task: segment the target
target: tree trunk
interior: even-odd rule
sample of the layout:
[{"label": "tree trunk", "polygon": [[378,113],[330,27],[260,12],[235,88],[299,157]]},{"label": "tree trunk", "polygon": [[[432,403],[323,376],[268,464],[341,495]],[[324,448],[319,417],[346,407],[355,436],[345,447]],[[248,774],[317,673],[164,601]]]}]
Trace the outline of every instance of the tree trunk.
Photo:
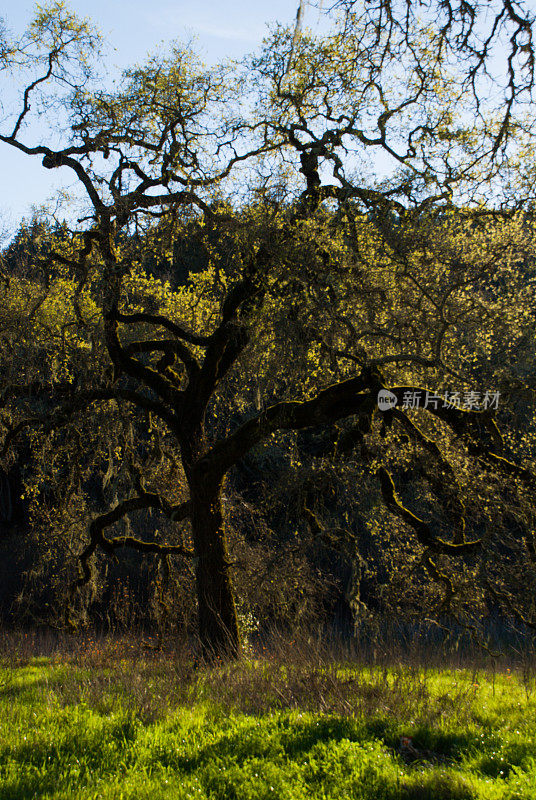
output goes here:
[{"label": "tree trunk", "polygon": [[192,505],[191,525],[197,559],[196,576],[198,607],[198,625],[203,657],[210,662],[218,658],[231,659],[239,658],[240,650],[240,641],[234,597],[230,573],[221,498],[221,482],[198,477],[190,482],[190,489]]}]

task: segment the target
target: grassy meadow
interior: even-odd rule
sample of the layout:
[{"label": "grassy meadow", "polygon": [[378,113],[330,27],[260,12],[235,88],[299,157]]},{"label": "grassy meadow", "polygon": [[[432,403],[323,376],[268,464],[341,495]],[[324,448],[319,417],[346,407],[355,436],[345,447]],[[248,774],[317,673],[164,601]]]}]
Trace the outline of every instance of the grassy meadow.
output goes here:
[{"label": "grassy meadow", "polygon": [[534,800],[536,796],[536,687],[532,668],[501,665],[476,668],[368,665],[353,659],[323,657],[299,647],[255,657],[230,667],[196,668],[186,654],[157,652],[144,648],[140,640],[111,639],[85,642],[74,647],[40,647],[22,637],[4,646],[0,671],[0,800],[58,799],[73,800],[171,798],[178,800],[309,800],[472,800]]}]

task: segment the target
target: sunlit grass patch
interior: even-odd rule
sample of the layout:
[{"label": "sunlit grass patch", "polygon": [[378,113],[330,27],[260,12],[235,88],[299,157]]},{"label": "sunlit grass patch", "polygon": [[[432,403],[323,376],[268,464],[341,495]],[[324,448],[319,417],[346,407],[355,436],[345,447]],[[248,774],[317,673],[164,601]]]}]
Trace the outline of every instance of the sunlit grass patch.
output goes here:
[{"label": "sunlit grass patch", "polygon": [[366,800],[533,800],[536,783],[536,695],[518,671],[427,670],[419,667],[364,667],[353,664],[259,661],[212,669],[193,669],[192,664],[165,656],[95,658],[91,652],[88,657],[27,659],[25,665],[4,665],[0,670],[0,800],[59,798],[83,800],[102,798],[195,798],[215,800],[301,800],[306,798]]}]

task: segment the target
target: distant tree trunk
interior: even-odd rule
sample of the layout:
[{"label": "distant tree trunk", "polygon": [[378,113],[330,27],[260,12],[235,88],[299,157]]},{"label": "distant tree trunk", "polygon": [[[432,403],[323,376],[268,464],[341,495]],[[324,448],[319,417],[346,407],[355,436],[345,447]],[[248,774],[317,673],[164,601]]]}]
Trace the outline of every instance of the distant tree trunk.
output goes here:
[{"label": "distant tree trunk", "polygon": [[204,659],[211,661],[216,658],[233,659],[240,655],[240,641],[234,596],[231,578],[221,498],[222,484],[221,480],[195,475],[190,479],[190,493],[192,504],[191,526],[197,560],[196,571],[199,635]]}]

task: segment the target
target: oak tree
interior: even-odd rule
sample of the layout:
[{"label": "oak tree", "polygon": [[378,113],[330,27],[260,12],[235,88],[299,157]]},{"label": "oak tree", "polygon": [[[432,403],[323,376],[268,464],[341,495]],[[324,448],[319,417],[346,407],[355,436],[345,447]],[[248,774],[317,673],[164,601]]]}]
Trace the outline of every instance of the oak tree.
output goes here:
[{"label": "oak tree", "polygon": [[[155,424],[174,470],[163,475],[154,464],[154,447],[131,447],[118,485],[125,495],[91,520],[74,591],[90,582],[93,556],[129,547],[160,556],[191,559],[195,567],[200,638],[205,655],[238,656],[240,645],[223,498],[226,477],[234,466],[273,436],[307,429],[330,430],[323,455],[357,457],[378,486],[385,508],[410,530],[420,562],[441,593],[438,607],[447,612],[459,593],[450,567],[484,550],[485,538],[467,518],[467,495],[475,485],[465,464],[472,459],[478,481],[492,469],[518,483],[521,494],[535,482],[531,471],[511,458],[491,414],[453,402],[432,401],[422,410],[408,407],[407,396],[437,396],[454,376],[462,391],[469,390],[486,354],[486,320],[503,344],[512,330],[526,348],[532,323],[529,295],[516,318],[510,317],[512,294],[498,289],[516,263],[511,287],[522,292],[523,270],[535,254],[531,227],[519,212],[529,199],[513,195],[525,176],[520,167],[531,131],[520,122],[514,100],[500,124],[481,103],[474,80],[436,45],[438,33],[420,24],[394,32],[390,16],[375,28],[354,21],[319,39],[278,27],[259,54],[236,66],[203,67],[189,48],[177,46],[124,73],[120,84],[109,89],[91,86],[88,58],[97,45],[96,34],[58,2],[38,13],[25,39],[3,45],[7,71],[33,72],[21,93],[21,104],[0,135],[3,144],[40,159],[45,169],[70,169],[85,192],[87,210],[69,237],[40,259],[45,281],[18,285],[25,324],[26,374],[7,376],[2,390],[4,457],[25,431],[72,431],[82,449],[93,444],[79,435],[89,408],[117,409],[131,432]],[[423,473],[443,521],[432,524],[405,502],[385,454],[372,455],[366,439],[397,425],[423,456]],[[206,268],[175,289],[154,282],[149,292],[143,266],[157,250],[172,263],[178,237],[199,242]],[[172,542],[107,532],[122,519],[151,508],[176,525],[189,524],[185,538]],[[27,144],[25,130],[38,96],[43,110],[60,107],[68,120],[56,143]],[[34,320],[65,344],[63,366],[31,356]],[[370,153],[382,152],[397,167],[380,180],[366,171]],[[302,508],[311,530],[323,528],[309,497]],[[17,296],[6,303],[5,330],[15,327]],[[378,406],[378,395],[388,391],[392,406]],[[522,546],[531,552],[533,535],[525,530]],[[518,384],[532,391],[525,375],[517,374]]]}]

